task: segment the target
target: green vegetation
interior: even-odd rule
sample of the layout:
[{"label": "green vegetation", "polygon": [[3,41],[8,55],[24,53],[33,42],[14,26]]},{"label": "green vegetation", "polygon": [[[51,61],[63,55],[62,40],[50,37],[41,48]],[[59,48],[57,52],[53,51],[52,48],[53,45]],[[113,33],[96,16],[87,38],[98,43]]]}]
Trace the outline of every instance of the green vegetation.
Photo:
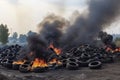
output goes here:
[{"label": "green vegetation", "polygon": [[9,32],[8,34],[9,30],[9,28],[8,30],[7,25],[5,25],[1,24],[0,27],[0,41],[2,44],[6,44],[8,41]]},{"label": "green vegetation", "polygon": [[115,40],[115,44],[120,47],[120,37],[117,37]]}]

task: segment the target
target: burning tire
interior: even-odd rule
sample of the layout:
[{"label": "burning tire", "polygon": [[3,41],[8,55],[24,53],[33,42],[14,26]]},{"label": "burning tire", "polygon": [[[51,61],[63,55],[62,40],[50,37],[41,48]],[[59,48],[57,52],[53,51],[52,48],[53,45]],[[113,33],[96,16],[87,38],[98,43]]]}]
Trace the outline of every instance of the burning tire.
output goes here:
[{"label": "burning tire", "polygon": [[28,61],[27,61],[23,63],[30,66],[32,66],[32,62]]},{"label": "burning tire", "polygon": [[30,71],[30,66],[26,64],[22,64],[21,66],[20,64],[19,71],[25,73],[26,73]]},{"label": "burning tire", "polygon": [[102,63],[99,61],[92,61],[94,62],[90,62],[88,66],[89,66],[90,69],[100,69],[102,67]]},{"label": "burning tire", "polygon": [[71,70],[75,70],[79,69],[79,65],[77,63],[73,62],[68,62],[66,66],[67,69]]}]

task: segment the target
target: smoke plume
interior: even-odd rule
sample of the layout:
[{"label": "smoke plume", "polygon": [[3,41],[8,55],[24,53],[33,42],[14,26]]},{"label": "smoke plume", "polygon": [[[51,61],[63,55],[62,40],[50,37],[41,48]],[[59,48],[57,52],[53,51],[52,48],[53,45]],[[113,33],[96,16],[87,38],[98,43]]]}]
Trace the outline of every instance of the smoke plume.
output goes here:
[{"label": "smoke plume", "polygon": [[48,16],[39,24],[40,32],[40,34],[43,39],[46,40],[48,45],[51,43],[55,44],[53,45],[58,45],[59,44],[59,40],[60,38],[63,34],[63,29],[67,22],[64,18],[57,16],[56,16],[53,14],[52,14]]},{"label": "smoke plume", "polygon": [[[45,40],[48,45],[52,42],[53,44],[63,48],[63,49],[70,48],[76,46],[80,46],[80,45],[85,43],[90,44],[96,45],[96,39],[98,35],[98,33],[104,29],[104,28],[109,27],[110,24],[115,21],[116,17],[120,14],[120,1],[118,0],[89,0],[88,5],[88,10],[87,15],[86,13],[80,14],[82,15],[77,16],[76,20],[75,21],[72,25],[65,25],[68,24],[68,21],[67,21],[63,18],[59,16],[55,16],[54,14],[49,15],[39,24],[40,32],[41,37]],[[85,14],[86,14],[86,16],[84,15]]]},{"label": "smoke plume", "polygon": [[[39,24],[39,28],[40,30],[38,35],[36,32],[36,34],[29,36],[28,37],[28,53],[33,52],[33,56],[37,58],[43,58],[46,60],[48,60],[49,57],[52,53],[52,57],[56,57],[56,55],[52,49],[48,49],[49,46],[52,42],[55,47],[59,47],[63,49],[63,50],[68,49],[74,47],[80,46],[80,45],[85,43],[90,44],[96,44],[96,39],[98,35],[99,32],[103,30],[103,29],[107,27],[114,21],[115,21],[116,17],[120,14],[120,0],[90,0],[88,4],[88,12],[87,16],[81,15],[77,16],[76,20],[75,21],[72,25],[68,23],[71,21],[68,21],[63,18],[59,16],[54,15],[54,14],[49,15],[43,19],[43,21]],[[103,43],[107,44],[112,43],[112,37],[109,35],[105,35],[105,38],[103,34],[101,35],[103,36],[99,36],[102,38]],[[29,54],[28,55],[29,57]]]},{"label": "smoke plume", "polygon": [[66,29],[66,31],[62,37],[61,40],[62,45],[63,43],[62,48],[63,46],[65,47],[69,47],[78,46],[82,43],[88,43],[93,44],[98,33],[102,30],[110,25],[120,13],[120,0],[89,0],[88,5],[88,13],[87,17],[82,16],[82,15],[78,17],[77,18],[74,24],[70,26],[70,27]]}]

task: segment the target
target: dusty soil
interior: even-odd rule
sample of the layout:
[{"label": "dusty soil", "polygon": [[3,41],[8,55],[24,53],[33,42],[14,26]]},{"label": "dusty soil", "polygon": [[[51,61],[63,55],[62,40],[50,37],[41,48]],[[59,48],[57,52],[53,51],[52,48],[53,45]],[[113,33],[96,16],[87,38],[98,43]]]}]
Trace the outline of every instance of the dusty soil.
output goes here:
[{"label": "dusty soil", "polygon": [[0,80],[120,80],[120,60],[114,63],[108,64],[103,65],[103,68],[99,70],[91,70],[88,68],[81,68],[78,70],[73,71],[62,69],[49,71],[44,73],[20,73],[19,71],[11,70],[6,69],[2,67],[0,67]]}]

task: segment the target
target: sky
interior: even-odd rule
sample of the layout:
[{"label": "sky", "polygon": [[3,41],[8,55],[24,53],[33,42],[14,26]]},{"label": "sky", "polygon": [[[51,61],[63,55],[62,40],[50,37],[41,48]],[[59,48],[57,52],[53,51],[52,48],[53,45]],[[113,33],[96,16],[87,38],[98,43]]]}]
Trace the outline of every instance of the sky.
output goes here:
[{"label": "sky", "polygon": [[[0,0],[0,24],[3,23],[3,24],[7,24],[9,29],[10,29],[10,33],[17,32],[20,34],[26,33],[30,30],[35,31],[37,31],[37,25],[41,22],[43,18],[49,14],[53,13],[57,15],[59,15],[66,18],[67,19],[69,19],[73,13],[73,12],[77,10],[78,11],[81,13],[86,10],[87,4],[87,0]],[[106,29],[107,32],[113,34],[113,33],[118,34],[120,33],[120,17],[119,17],[116,22],[112,23],[109,28]]]}]

